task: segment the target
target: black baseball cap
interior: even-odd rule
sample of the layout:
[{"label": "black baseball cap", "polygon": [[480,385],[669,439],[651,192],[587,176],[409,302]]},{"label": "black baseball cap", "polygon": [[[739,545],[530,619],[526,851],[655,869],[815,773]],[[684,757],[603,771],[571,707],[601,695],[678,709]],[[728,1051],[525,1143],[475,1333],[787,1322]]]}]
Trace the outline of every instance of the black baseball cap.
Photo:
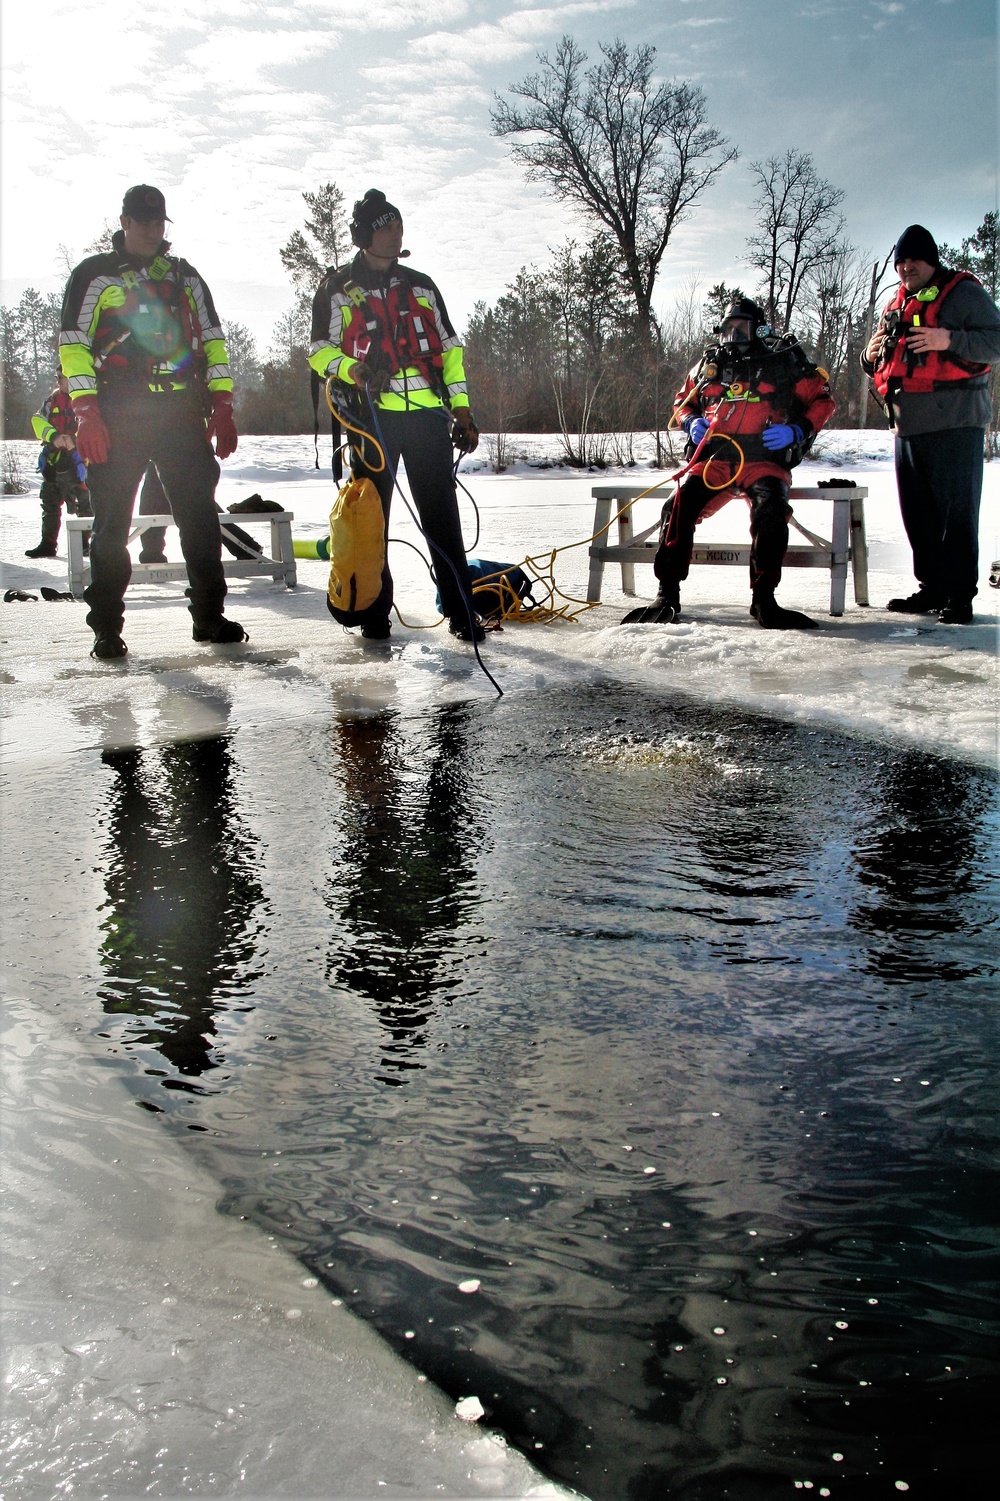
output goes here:
[{"label": "black baseball cap", "polygon": [[147,184],[140,184],[130,188],[125,194],[122,205],[122,214],[135,220],[145,222],[167,218],[164,196],[161,191]]}]

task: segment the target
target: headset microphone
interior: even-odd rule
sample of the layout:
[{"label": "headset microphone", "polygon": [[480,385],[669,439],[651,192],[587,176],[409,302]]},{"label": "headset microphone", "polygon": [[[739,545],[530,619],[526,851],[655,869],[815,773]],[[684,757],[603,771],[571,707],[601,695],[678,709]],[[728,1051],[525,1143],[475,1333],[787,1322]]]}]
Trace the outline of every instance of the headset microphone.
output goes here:
[{"label": "headset microphone", "polygon": [[406,258],[410,258],[411,252],[407,249],[401,249],[398,253],[398,259]]}]

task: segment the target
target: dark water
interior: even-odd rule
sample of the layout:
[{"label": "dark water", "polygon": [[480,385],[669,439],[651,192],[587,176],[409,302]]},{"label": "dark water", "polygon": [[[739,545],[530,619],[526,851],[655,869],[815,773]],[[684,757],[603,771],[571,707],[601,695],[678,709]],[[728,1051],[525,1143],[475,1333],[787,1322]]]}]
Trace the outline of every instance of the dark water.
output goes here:
[{"label": "dark water", "polygon": [[674,704],[609,686],[402,715],[390,711],[105,757],[94,805],[103,809],[105,899],[99,917],[105,1045],[131,1055],[144,1104],[167,1113],[225,1184],[228,1209],[264,1223],[451,1394],[480,1396],[488,1418],[549,1472],[595,1497],[759,1498],[805,1489],[838,1497],[981,1495],[995,1486],[997,1203],[997,780],[957,763],[756,718]]}]

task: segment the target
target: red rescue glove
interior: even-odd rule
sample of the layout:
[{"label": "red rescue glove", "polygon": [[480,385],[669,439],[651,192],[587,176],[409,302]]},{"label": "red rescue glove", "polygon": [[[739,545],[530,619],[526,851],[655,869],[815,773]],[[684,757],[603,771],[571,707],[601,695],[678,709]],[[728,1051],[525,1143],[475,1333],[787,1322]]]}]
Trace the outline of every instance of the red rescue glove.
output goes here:
[{"label": "red rescue glove", "polygon": [[87,395],[73,400],[73,412],[77,420],[76,450],[86,465],[106,463],[110,449],[109,434],[102,418],[97,396]]},{"label": "red rescue glove", "polygon": [[452,414],[455,423],[452,434],[452,443],[463,453],[473,453],[477,447],[479,440],[479,432],[470,409],[466,407],[453,409]]},{"label": "red rescue glove", "polygon": [[237,450],[238,442],[238,435],[233,412],[233,397],[230,391],[217,391],[210,394],[212,409],[207,428],[207,434],[210,444],[214,439],[216,456],[220,459],[225,459]]}]

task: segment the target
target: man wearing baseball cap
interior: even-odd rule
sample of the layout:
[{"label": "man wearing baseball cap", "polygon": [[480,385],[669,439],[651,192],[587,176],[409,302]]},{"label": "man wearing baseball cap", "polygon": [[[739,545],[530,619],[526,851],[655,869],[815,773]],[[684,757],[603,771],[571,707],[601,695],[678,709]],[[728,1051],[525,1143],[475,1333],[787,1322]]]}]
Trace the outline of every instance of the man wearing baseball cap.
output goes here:
[{"label": "man wearing baseball cap", "polygon": [[231,377],[223,334],[209,289],[189,262],[169,254],[165,197],[158,188],[141,183],[125,192],[119,229],[112,238],[113,250],[84,259],[72,272],[64,295],[59,350],[77,424],[76,448],[86,464],[95,520],[91,549],[91,581],[84,595],[90,607],[87,619],[95,637],[92,655],[103,660],[125,657],[124,597],[132,573],[127,541],[136,489],[149,463],[154,462],[176,522],[189,580],[188,594],[195,641],[222,644],[247,640],[243,627],[223,615],[226,587],[221,560],[221,535],[214,497],[220,471],[218,461],[237,449]]},{"label": "man wearing baseball cap", "polygon": [[974,275],[942,267],[937,245],[926,227],[915,223],[905,230],[894,247],[893,260],[899,283],[861,360],[895,432],[895,465],[902,517],[912,551],[918,590],[910,596],[888,600],[889,611],[919,615],[936,615],[943,624],[969,624],[973,618],[972,602],[978,590],[978,538],[986,427],[991,419],[990,365],[1000,358],[1000,312]]}]

